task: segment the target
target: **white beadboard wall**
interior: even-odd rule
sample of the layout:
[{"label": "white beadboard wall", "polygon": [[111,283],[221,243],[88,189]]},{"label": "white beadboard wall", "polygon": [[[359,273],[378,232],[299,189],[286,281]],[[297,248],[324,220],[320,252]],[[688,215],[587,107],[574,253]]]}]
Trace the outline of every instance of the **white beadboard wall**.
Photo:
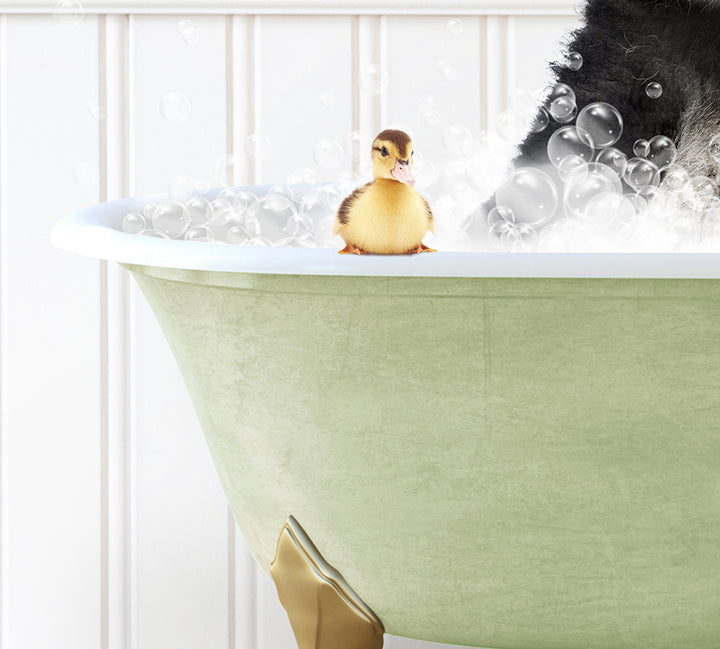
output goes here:
[{"label": "white beadboard wall", "polygon": [[[515,86],[542,87],[547,63],[564,33],[578,24],[572,2],[565,0],[463,0],[283,1],[175,0],[86,2],[81,24],[69,27],[53,17],[53,0],[0,3],[0,649],[294,649],[292,633],[269,578],[254,565],[228,511],[201,432],[168,347],[144,299],[124,271],[113,265],[53,250],[48,233],[60,215],[80,207],[125,196],[166,191],[169,179],[180,174],[240,184],[284,182],[293,170],[310,167],[328,180],[357,164],[348,155],[339,169],[321,170],[313,160],[313,144],[328,137],[343,143],[358,129],[370,136],[391,123],[412,128],[417,151],[437,163],[443,162],[442,131],[447,125],[464,124],[476,133],[488,128]],[[164,92],[181,92],[190,100],[190,116],[179,124],[166,121],[158,110]],[[390,76],[386,91],[371,96],[358,88],[357,73],[368,64],[381,64]],[[271,139],[270,156],[261,160],[248,156],[245,139],[255,132]],[[423,120],[416,106],[423,94],[435,96],[441,122],[433,127]],[[191,20],[198,32],[197,44],[186,43],[178,29],[178,20]],[[388,636],[387,648],[419,649],[429,644]],[[442,59],[456,67],[457,79],[448,81],[437,68]],[[452,34],[446,26],[451,17],[463,20],[462,34]]]}]

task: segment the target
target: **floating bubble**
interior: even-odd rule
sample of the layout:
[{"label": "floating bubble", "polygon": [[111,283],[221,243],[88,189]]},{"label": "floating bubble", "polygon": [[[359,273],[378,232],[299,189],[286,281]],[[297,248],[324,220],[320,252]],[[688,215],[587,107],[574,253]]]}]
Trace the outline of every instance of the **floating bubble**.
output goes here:
[{"label": "floating bubble", "polygon": [[251,238],[247,230],[243,226],[235,225],[228,229],[226,236],[227,243],[234,245],[241,245],[247,243]]},{"label": "floating bubble", "polygon": [[183,93],[176,91],[165,92],[161,100],[160,107],[160,111],[163,117],[170,123],[178,123],[182,122],[188,118],[191,111],[191,107],[189,99]]},{"label": "floating bubble", "polygon": [[496,206],[489,211],[486,218],[488,226],[491,227],[499,222],[515,223],[515,216],[512,210],[505,206]]},{"label": "floating bubble", "polygon": [[576,97],[575,93],[572,88],[568,85],[563,83],[556,83],[551,90],[548,99],[548,103],[552,103],[556,99],[562,97],[566,97],[572,100],[573,103],[576,103]]},{"label": "floating bubble", "polygon": [[661,84],[657,82],[649,82],[645,87],[645,91],[648,97],[652,99],[658,99],[663,93],[663,88]]},{"label": "floating bubble", "polygon": [[183,236],[183,240],[210,243],[215,241],[215,236],[211,228],[199,226],[201,227],[190,227]]},{"label": "floating bubble", "polygon": [[210,202],[205,198],[197,196],[191,198],[184,203],[187,211],[187,217],[191,227],[198,227],[207,225],[210,219],[211,207]]},{"label": "floating bubble", "polygon": [[169,182],[168,187],[168,194],[171,199],[175,201],[179,201],[187,199],[194,195],[197,191],[194,179],[190,176],[186,174],[182,174],[172,178]]},{"label": "floating bubble", "polygon": [[657,186],[660,181],[660,174],[658,168],[651,162],[643,158],[636,157],[628,160],[627,168],[624,177],[625,182],[634,190],[637,191],[642,187],[651,186]]},{"label": "floating bubble", "polygon": [[271,148],[270,140],[264,135],[260,133],[253,133],[246,138],[245,145],[246,151],[251,158],[258,159],[265,159],[270,156]]},{"label": "floating bubble", "polygon": [[458,76],[458,72],[455,66],[448,60],[444,59],[437,62],[437,68],[445,79],[448,81],[453,81],[457,80]]},{"label": "floating bubble", "polygon": [[498,135],[508,142],[515,144],[523,137],[527,129],[527,121],[523,115],[517,111],[512,109],[508,109],[501,112],[496,119],[495,128]]},{"label": "floating bubble", "polygon": [[260,197],[255,203],[248,208],[244,224],[249,233],[254,237],[259,236],[259,231],[271,242],[286,237],[287,233],[286,227],[289,220],[298,214],[296,207],[290,199],[280,194],[271,193]]},{"label": "floating bubble", "polygon": [[82,4],[76,0],[60,0],[54,4],[53,12],[53,16],[58,23],[66,27],[77,27],[83,20],[85,12]]},{"label": "floating bubble", "polygon": [[315,184],[320,182],[320,177],[314,170],[302,168],[294,171],[290,174],[287,180],[288,186],[299,184]]},{"label": "floating bubble", "polygon": [[234,220],[236,216],[236,213],[230,201],[225,198],[217,198],[210,202],[210,213],[209,211],[210,222],[215,225],[225,225]]},{"label": "floating bubble", "polygon": [[152,223],[153,229],[159,231],[172,238],[179,237],[183,235],[188,228],[190,224],[188,213],[184,205],[175,201],[166,201],[161,203],[152,218]]},{"label": "floating bubble", "polygon": [[431,126],[435,127],[439,125],[441,121],[441,117],[439,111],[435,109],[430,110],[423,114],[423,118],[426,123]]},{"label": "floating bubble", "polygon": [[567,215],[582,220],[587,204],[596,196],[604,194],[620,194],[622,189],[621,184],[615,173],[604,165],[594,162],[590,162],[586,169],[582,169],[575,173],[570,174],[565,184],[563,199]]},{"label": "floating bubble", "polygon": [[148,201],[142,208],[142,213],[146,219],[148,223],[152,223],[152,219],[159,208],[159,203],[152,201]]},{"label": "floating bubble", "polygon": [[560,128],[552,134],[548,141],[547,150],[549,159],[556,168],[566,156],[573,155],[577,155],[587,162],[591,162],[593,155],[593,148],[590,144],[591,140],[590,135],[583,129],[577,126],[566,126]]},{"label": "floating bubble", "polygon": [[313,157],[318,166],[324,169],[332,169],[337,167],[342,163],[344,155],[341,145],[335,139],[324,139],[317,142],[313,148]]},{"label": "floating bubble", "polygon": [[325,107],[330,108],[334,107],[336,102],[336,98],[334,93],[330,91],[327,91],[321,94],[321,102]]},{"label": "floating bubble", "polygon": [[553,118],[560,123],[567,123],[573,120],[577,111],[577,107],[573,99],[568,96],[562,96],[553,100],[550,105],[548,111]]},{"label": "floating bubble", "polygon": [[106,111],[105,107],[101,105],[95,100],[89,100],[86,105],[88,111],[92,116],[95,120],[101,121],[106,119]]},{"label": "floating bubble", "polygon": [[633,150],[634,156],[641,158],[646,158],[648,154],[650,149],[649,142],[644,139],[639,139],[634,142],[633,146]]},{"label": "floating bubble", "polygon": [[580,155],[571,154],[562,159],[557,169],[561,180],[566,181],[573,172],[577,176],[584,169],[586,174],[588,169],[588,164]]},{"label": "floating bubble", "polygon": [[434,96],[430,95],[423,95],[418,101],[417,107],[421,114],[425,114],[436,109],[436,100]]},{"label": "floating bubble", "polygon": [[312,236],[314,232],[314,221],[306,214],[301,212],[293,214],[289,217],[285,225],[285,230],[288,236],[295,238],[302,237]]},{"label": "floating bubble", "polygon": [[147,222],[145,218],[142,214],[136,212],[132,212],[127,214],[123,217],[121,227],[124,232],[129,233],[136,234],[146,229],[147,227]]},{"label": "floating bubble", "polygon": [[715,182],[706,176],[694,176],[690,178],[690,186],[696,198],[696,202],[699,203],[698,207],[703,210],[711,201],[714,197],[717,190],[717,186]]},{"label": "floating bubble", "polygon": [[675,162],[677,155],[677,149],[675,144],[672,139],[663,135],[657,135],[650,139],[646,156],[647,159],[652,162],[661,170],[665,169]]},{"label": "floating bubble", "polygon": [[708,147],[710,155],[717,163],[720,163],[720,132],[711,137],[708,143]]},{"label": "floating bubble", "polygon": [[544,107],[539,107],[537,112],[530,125],[530,130],[535,133],[542,132],[549,124],[550,119],[549,115],[547,111]]},{"label": "floating bubble", "polygon": [[225,156],[219,159],[215,167],[215,171],[217,182],[222,185],[232,185],[247,174],[247,164],[244,156],[235,154]]},{"label": "floating bubble", "polygon": [[623,129],[623,120],[616,108],[605,102],[594,102],[584,107],[578,115],[576,125],[590,136],[590,141],[595,148],[605,148],[613,145],[620,139]]},{"label": "floating bubble", "polygon": [[623,152],[616,148],[612,147],[608,147],[599,152],[596,158],[596,162],[605,165],[614,171],[619,178],[623,178],[627,167],[628,158]]},{"label": "floating bubble", "polygon": [[489,229],[489,239],[492,246],[497,249],[504,250],[508,248],[508,239],[516,228],[515,223],[502,220],[497,220]]},{"label": "floating bubble", "polygon": [[575,51],[572,51],[568,53],[566,60],[566,67],[572,71],[577,71],[582,67],[583,63],[583,58],[581,54]]},{"label": "floating bubble", "polygon": [[361,90],[366,93],[372,95],[376,95],[384,92],[388,84],[389,76],[386,70],[381,66],[377,64],[369,64],[361,67],[358,78],[358,83]]},{"label": "floating bubble", "polygon": [[558,204],[558,195],[556,186],[550,177],[539,169],[525,167],[514,170],[506,181],[496,191],[496,204],[508,208],[515,214],[516,223],[525,223],[531,225],[539,225],[548,221],[554,214]]},{"label": "floating bubble", "polygon": [[446,128],[443,132],[442,142],[446,150],[457,156],[467,155],[471,146],[473,139],[472,134],[466,126],[462,125],[453,125]]},{"label": "floating bubble", "polygon": [[578,220],[585,226],[593,230],[602,230],[619,227],[620,223],[629,223],[635,216],[635,209],[631,201],[623,195],[614,193],[601,193],[591,197],[584,209],[583,213]]},{"label": "floating bubble", "polygon": [[195,45],[199,42],[200,36],[199,32],[195,25],[189,20],[186,19],[178,21],[177,28],[183,39],[187,43],[191,45]]},{"label": "floating bubble", "polygon": [[452,35],[457,36],[462,34],[464,30],[464,24],[462,20],[458,18],[454,18],[449,20],[446,24],[447,29]]}]

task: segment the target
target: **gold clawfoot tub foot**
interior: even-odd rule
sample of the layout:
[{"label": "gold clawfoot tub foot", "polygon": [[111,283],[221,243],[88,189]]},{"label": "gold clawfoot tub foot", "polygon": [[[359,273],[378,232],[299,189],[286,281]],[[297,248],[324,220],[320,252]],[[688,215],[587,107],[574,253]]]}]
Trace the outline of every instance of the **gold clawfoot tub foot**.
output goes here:
[{"label": "gold clawfoot tub foot", "polygon": [[275,583],[280,601],[287,612],[299,649],[381,649],[383,645],[384,626],[372,611],[353,591],[339,572],[326,562],[297,521],[291,515],[286,522],[281,531],[274,560],[271,565],[271,575]]}]

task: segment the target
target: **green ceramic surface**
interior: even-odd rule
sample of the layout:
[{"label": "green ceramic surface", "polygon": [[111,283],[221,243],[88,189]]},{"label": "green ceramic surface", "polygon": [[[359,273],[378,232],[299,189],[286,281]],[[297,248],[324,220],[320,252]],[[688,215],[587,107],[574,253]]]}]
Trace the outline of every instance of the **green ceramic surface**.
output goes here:
[{"label": "green ceramic surface", "polygon": [[719,280],[433,278],[311,276],[186,271],[130,266],[166,333],[188,386],[235,518],[255,558],[268,571],[283,522],[292,513],[324,556],[382,620],[389,634],[481,647],[527,649],[716,649],[720,644],[720,284]]}]

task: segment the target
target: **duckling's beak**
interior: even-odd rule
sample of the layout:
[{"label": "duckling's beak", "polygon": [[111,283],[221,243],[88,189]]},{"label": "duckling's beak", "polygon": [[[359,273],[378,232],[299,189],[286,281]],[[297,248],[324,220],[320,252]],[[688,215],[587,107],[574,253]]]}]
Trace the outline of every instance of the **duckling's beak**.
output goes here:
[{"label": "duckling's beak", "polygon": [[393,178],[410,186],[414,186],[415,182],[415,179],[410,168],[409,160],[402,160],[398,158],[394,167],[390,172]]}]

